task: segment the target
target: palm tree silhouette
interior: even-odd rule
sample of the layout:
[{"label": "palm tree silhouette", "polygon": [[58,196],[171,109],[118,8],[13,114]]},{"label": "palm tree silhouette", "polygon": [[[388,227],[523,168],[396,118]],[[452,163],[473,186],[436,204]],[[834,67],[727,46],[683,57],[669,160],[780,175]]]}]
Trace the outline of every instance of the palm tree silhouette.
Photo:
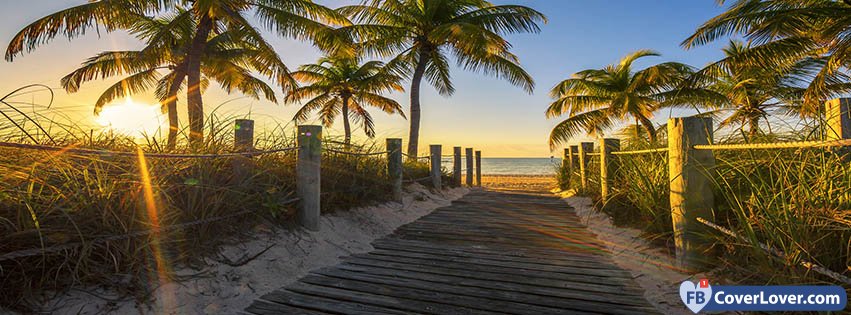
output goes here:
[{"label": "palm tree silhouette", "polygon": [[372,0],[365,4],[341,7],[338,11],[363,24],[342,28],[363,46],[364,52],[393,58],[387,65],[411,77],[410,100],[410,130],[408,148],[408,156],[416,156],[419,142],[421,106],[420,101],[420,86],[424,77],[441,95],[452,95],[455,90],[450,78],[449,57],[454,56],[458,64],[466,70],[476,71],[504,79],[531,92],[534,86],[533,78],[520,67],[518,58],[509,52],[511,45],[501,35],[522,32],[539,32],[538,23],[547,21],[544,15],[528,7],[517,5],[495,5],[483,0]]},{"label": "palm tree silhouette", "polygon": [[400,105],[395,101],[380,94],[391,91],[405,91],[399,82],[403,79],[388,71],[383,63],[378,61],[371,61],[360,64],[356,58],[344,57],[326,57],[321,59],[315,64],[309,64],[301,66],[298,71],[291,73],[296,79],[306,84],[295,89],[287,95],[286,101],[291,103],[309,99],[297,112],[294,118],[295,122],[302,122],[308,119],[311,112],[318,111],[323,124],[327,127],[331,126],[338,115],[342,116],[344,127],[346,144],[351,143],[351,133],[350,118],[362,124],[365,134],[370,138],[375,136],[373,118],[366,109],[367,106],[375,107],[389,114],[398,114],[405,117]]},{"label": "palm tree silhouette", "polygon": [[221,33],[223,29],[239,29],[243,40],[254,44],[257,52],[252,58],[253,68],[261,69],[260,74],[270,78],[285,91],[293,87],[295,83],[281,59],[257,28],[248,21],[246,15],[252,13],[264,28],[283,36],[312,41],[320,49],[332,51],[341,45],[331,27],[325,24],[348,25],[348,20],[333,10],[306,0],[228,0],[206,1],[171,0],[99,0],[59,11],[37,20],[24,28],[10,41],[5,58],[10,61],[25,51],[29,51],[61,34],[69,38],[79,37],[98,25],[108,31],[132,28],[136,16],[154,15],[183,9],[192,12],[195,25],[191,40],[185,50],[185,70],[187,85],[187,103],[189,112],[190,140],[195,146],[203,142],[204,119],[202,91],[202,61],[208,46],[210,36]]},{"label": "palm tree silhouette", "polygon": [[702,104],[718,98],[717,93],[701,88],[688,88],[682,86],[693,70],[690,66],[676,62],[667,62],[654,65],[638,71],[633,70],[633,63],[638,59],[650,56],[660,56],[657,52],[650,50],[638,50],[623,57],[618,64],[609,65],[601,69],[588,69],[576,73],[570,78],[559,83],[552,88],[550,95],[554,100],[546,111],[547,118],[553,118],[566,114],[570,116],[555,126],[550,135],[549,142],[551,148],[581,133],[596,134],[613,126],[616,121],[632,118],[638,121],[647,133],[652,143],[656,141],[656,129],[650,119],[656,110],[663,107]]},{"label": "palm tree silhouette", "polygon": [[[87,59],[80,67],[61,79],[61,86],[71,93],[78,92],[82,84],[88,81],[122,75],[128,75],[101,93],[95,105],[95,114],[99,113],[103,106],[118,98],[154,89],[157,97],[161,102],[163,112],[168,113],[169,127],[167,146],[170,151],[174,149],[179,128],[178,123],[177,108],[178,96],[186,76],[186,49],[191,41],[195,30],[191,11],[180,10],[175,13],[156,18],[139,15],[130,16],[132,23],[129,27],[130,34],[148,44],[140,50],[130,51],[106,51]],[[260,72],[266,69],[258,69],[259,64],[253,62],[254,55],[263,54],[252,42],[243,40],[244,30],[236,28],[224,30],[208,39],[207,47],[202,56],[202,82],[217,81],[226,92],[238,91],[256,99],[264,98],[273,102],[277,102],[274,89],[262,80],[252,75],[252,72]]]}]

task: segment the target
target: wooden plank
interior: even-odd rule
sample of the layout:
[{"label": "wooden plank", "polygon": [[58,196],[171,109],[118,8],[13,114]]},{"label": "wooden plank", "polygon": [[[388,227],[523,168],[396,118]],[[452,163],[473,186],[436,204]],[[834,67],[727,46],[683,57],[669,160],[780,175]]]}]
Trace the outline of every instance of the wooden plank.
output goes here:
[{"label": "wooden plank", "polygon": [[365,315],[376,314],[401,315],[409,313],[391,308],[377,307],[369,304],[353,303],[342,300],[283,290],[277,290],[262,296],[261,299],[280,304],[312,309],[337,314]]},{"label": "wooden plank", "polygon": [[475,257],[463,257],[443,256],[432,254],[413,253],[402,251],[383,250],[379,249],[370,252],[369,255],[377,255],[421,259],[442,262],[465,263],[474,266],[490,266],[512,268],[533,271],[543,271],[570,274],[594,276],[608,278],[633,279],[630,274],[620,269],[603,269],[585,268],[573,266],[556,266],[526,262],[507,261],[490,260],[490,259]]},{"label": "wooden plank", "polygon": [[521,253],[515,254],[502,254],[495,252],[487,252],[485,251],[475,252],[464,250],[449,249],[442,246],[444,248],[430,248],[408,245],[401,245],[391,242],[373,242],[373,246],[378,249],[390,250],[429,254],[456,257],[477,258],[488,259],[498,261],[535,263],[544,265],[559,266],[571,266],[598,269],[615,269],[620,268],[609,262],[602,260],[594,261],[584,257],[580,257],[576,259],[572,259],[573,255],[565,253],[557,257],[551,256],[543,258],[529,256]]},{"label": "wooden plank", "polygon": [[439,262],[426,260],[385,256],[365,256],[351,257],[343,261],[358,264],[367,264],[371,262],[374,265],[382,263],[390,264],[392,266],[405,265],[416,266],[417,268],[428,267],[435,269],[451,269],[460,271],[475,272],[486,272],[505,275],[523,276],[533,278],[540,278],[588,284],[598,284],[620,286],[624,286],[624,280],[617,278],[608,278],[557,273],[538,271],[533,272],[526,270],[501,267],[487,266],[472,266],[465,264],[446,262]]},{"label": "wooden plank", "polygon": [[[593,312],[603,307],[613,306],[597,298],[601,295],[586,293],[582,295],[574,293],[570,300],[562,298],[556,298],[532,294],[515,290],[496,290],[492,287],[461,285],[455,282],[435,281],[420,279],[401,279],[395,276],[376,275],[336,269],[324,269],[317,272],[326,276],[338,278],[355,280],[394,286],[449,293],[460,296],[467,296],[484,298],[492,301],[486,302],[485,307],[491,310],[522,314],[563,314],[565,309],[573,312]],[[643,314],[648,310],[643,302],[632,299],[619,299],[617,307],[625,313],[634,314]]]},{"label": "wooden plank", "polygon": [[402,265],[392,266],[376,266],[365,264],[346,263],[336,267],[342,270],[350,270],[355,272],[418,279],[427,279],[431,281],[441,281],[472,286],[480,286],[510,291],[516,291],[560,298],[575,298],[577,293],[589,292],[597,294],[641,295],[642,291],[636,287],[630,286],[612,286],[608,285],[576,283],[550,279],[507,275],[477,271],[473,272],[445,269],[418,268],[417,266],[406,266]]},{"label": "wooden plank", "polygon": [[[460,307],[466,309],[471,309],[477,312],[483,311],[489,314],[561,314],[558,309],[543,307],[508,301],[492,298],[493,294],[476,295],[458,294],[457,289],[453,292],[442,290],[437,290],[439,284],[432,283],[430,288],[421,281],[419,286],[413,281],[401,281],[395,280],[379,281],[368,276],[326,276],[310,275],[301,280],[307,283],[325,286],[331,286],[347,290],[380,294],[380,295],[414,299],[424,301]],[[453,286],[442,286],[443,290]]]},{"label": "wooden plank", "polygon": [[373,244],[391,244],[413,248],[422,248],[432,250],[443,250],[475,254],[484,253],[484,254],[501,255],[515,257],[530,257],[544,259],[552,259],[569,261],[578,260],[582,260],[594,263],[598,261],[612,265],[614,264],[609,257],[597,254],[581,253],[545,248],[527,246],[523,247],[519,246],[504,246],[494,247],[483,244],[471,244],[459,245],[437,244],[432,242],[412,240],[390,237],[374,241]]},{"label": "wooden plank", "polygon": [[324,312],[296,307],[284,304],[271,302],[260,299],[261,300],[256,300],[245,310],[251,314],[264,315],[278,315],[282,314],[303,315],[317,315],[330,314]]},{"label": "wooden plank", "polygon": [[[481,315],[490,315],[495,313],[486,311],[467,308],[419,300],[411,298],[396,297],[382,294],[388,292],[388,290],[381,290],[375,293],[344,289],[325,285],[315,285],[302,282],[299,282],[287,287],[287,290],[300,293],[321,296],[338,300],[346,301],[376,306],[403,311],[413,312],[425,314],[448,314]],[[316,279],[308,276],[303,279]]]}]

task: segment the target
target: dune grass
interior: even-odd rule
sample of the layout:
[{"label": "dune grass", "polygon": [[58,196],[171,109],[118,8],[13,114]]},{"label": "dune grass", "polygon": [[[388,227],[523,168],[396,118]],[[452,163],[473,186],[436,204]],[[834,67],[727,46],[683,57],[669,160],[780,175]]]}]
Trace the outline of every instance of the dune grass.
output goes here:
[{"label": "dune grass", "polygon": [[[711,230],[708,235],[716,244],[713,252],[720,274],[742,283],[763,284],[837,283],[836,281],[800,267],[801,261],[812,262],[847,276],[851,262],[851,172],[847,149],[788,149],[774,150],[715,151],[715,168],[706,170],[712,176],[716,203],[714,222],[744,236],[748,241],[737,240]],[[669,199],[669,183],[666,153],[651,153],[635,155],[620,155],[615,158],[619,165],[612,198],[603,206],[594,179],[599,179],[599,170],[590,170],[592,189],[578,191],[595,199],[599,208],[611,216],[615,223],[641,229],[646,237],[663,247],[673,251],[673,238]],[[758,142],[776,142],[802,140],[812,137],[814,133],[797,132],[789,134],[763,136]],[[759,247],[759,242],[784,252],[785,258],[779,259]],[[716,142],[721,143],[743,143],[741,137],[730,137]],[[574,174],[561,185],[579,187]],[[632,146],[623,150],[634,150],[646,148],[645,146]]]},{"label": "dune grass", "polygon": [[[203,266],[206,258],[213,258],[222,244],[242,241],[258,228],[294,227],[293,218],[297,205],[295,198],[295,151],[280,152],[251,158],[235,157],[204,159],[183,159],[141,158],[134,156],[94,155],[2,148],[0,157],[0,256],[32,249],[26,257],[13,257],[0,262],[0,307],[21,311],[32,311],[46,299],[70,289],[104,288],[144,301],[163,277],[179,281],[170,270],[180,266]],[[323,213],[386,201],[391,197],[385,155],[357,156],[324,151],[322,160],[321,181]],[[29,121],[19,123],[24,128],[3,128],[0,140],[106,150],[136,152],[138,140],[112,133],[85,132],[71,125],[48,120],[36,127]],[[208,120],[207,138],[202,148],[178,147],[174,152],[221,153],[233,151],[233,121],[212,116]],[[259,150],[294,147],[293,132],[285,125],[255,136]],[[383,147],[372,143],[345,145],[328,138],[324,144],[339,151],[370,153],[384,151]],[[137,147],[146,152],[164,152],[164,145],[152,136]],[[428,163],[405,163],[405,173],[414,176],[428,172]]]}]

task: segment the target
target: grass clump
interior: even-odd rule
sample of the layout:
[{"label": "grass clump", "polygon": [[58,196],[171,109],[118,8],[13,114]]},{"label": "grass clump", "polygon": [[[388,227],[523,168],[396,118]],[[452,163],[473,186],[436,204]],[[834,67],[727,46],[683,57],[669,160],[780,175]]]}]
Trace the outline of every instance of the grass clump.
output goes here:
[{"label": "grass clump", "polygon": [[[715,252],[720,274],[744,283],[755,284],[787,284],[838,283],[834,280],[800,266],[804,261],[813,263],[847,276],[851,275],[851,186],[851,157],[847,148],[808,148],[802,149],[754,150],[715,150],[716,167],[706,170],[712,177],[715,198],[714,223],[730,229],[743,236],[745,240],[735,239],[710,229],[709,237],[716,243]],[[673,252],[673,237],[669,199],[669,180],[667,155],[663,153],[612,156],[618,165],[611,198],[604,205],[599,198],[599,190],[593,179],[599,179],[599,170],[589,170],[591,188],[586,190],[577,189],[579,193],[594,198],[599,208],[614,218],[615,223],[641,229],[649,239]],[[750,141],[769,142],[797,141],[819,136],[813,132],[799,132],[788,134],[770,134]],[[760,242],[785,254],[781,259],[759,247]],[[727,144],[746,143],[742,137],[731,137],[715,142]],[[575,173],[570,175],[569,187],[579,187]],[[646,146],[624,146],[623,151],[646,149]]]},{"label": "grass clump", "polygon": [[[221,245],[244,241],[257,228],[264,226],[290,227],[296,212],[295,191],[296,150],[249,157],[167,159],[109,155],[82,155],[73,153],[3,148],[0,152],[0,239],[0,256],[32,249],[29,255],[0,260],[0,307],[26,312],[35,311],[46,300],[69,289],[101,288],[144,301],[162,280],[158,275],[178,281],[170,270],[180,266],[203,266],[205,257],[214,257]],[[386,155],[355,156],[327,151],[323,153],[321,181],[323,213],[390,200],[391,191],[386,169]],[[136,152],[138,140],[116,134],[85,132],[67,126],[59,129],[47,128],[53,141],[34,132],[32,138],[19,135],[20,128],[4,129],[3,140],[35,142],[43,141],[60,147]],[[233,151],[232,120],[211,117],[205,145],[191,149],[183,145],[171,153],[224,153]],[[296,146],[283,126],[256,138],[258,149],[275,149]],[[328,139],[326,145],[333,149],[364,154],[384,151],[374,144],[341,146]],[[146,152],[164,152],[160,142],[151,138],[139,147]],[[423,165],[406,165],[406,173],[420,173]],[[167,270],[158,270],[161,261],[167,262]]]}]

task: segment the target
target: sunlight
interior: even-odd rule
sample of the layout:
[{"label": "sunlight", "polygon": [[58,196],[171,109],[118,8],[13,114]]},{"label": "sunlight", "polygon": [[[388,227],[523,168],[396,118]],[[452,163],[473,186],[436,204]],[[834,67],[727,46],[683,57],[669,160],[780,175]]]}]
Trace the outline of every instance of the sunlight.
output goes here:
[{"label": "sunlight", "polygon": [[152,135],[158,131],[161,127],[162,123],[166,118],[161,112],[158,104],[150,105],[136,102],[128,96],[123,104],[113,104],[105,106],[99,115],[95,116],[95,122],[102,126],[123,134],[131,136],[139,136],[143,134]]}]

